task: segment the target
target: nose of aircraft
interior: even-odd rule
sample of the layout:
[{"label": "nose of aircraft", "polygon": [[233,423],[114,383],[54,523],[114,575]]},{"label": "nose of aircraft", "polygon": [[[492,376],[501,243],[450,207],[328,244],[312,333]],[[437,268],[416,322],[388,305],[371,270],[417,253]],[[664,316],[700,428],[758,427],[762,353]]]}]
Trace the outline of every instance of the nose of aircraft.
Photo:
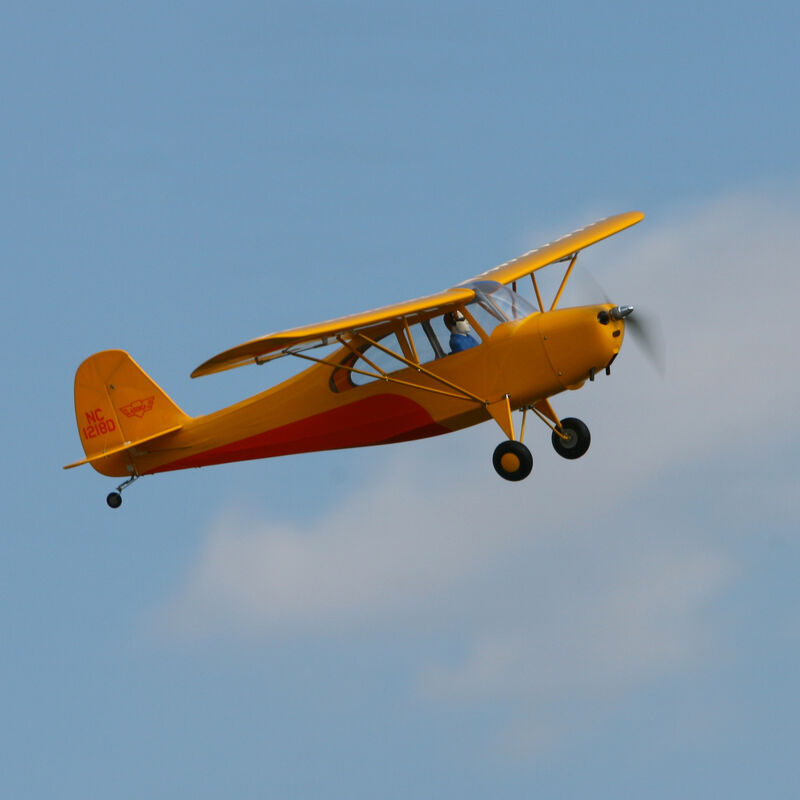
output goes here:
[{"label": "nose of aircraft", "polygon": [[566,388],[578,388],[591,375],[607,367],[619,352],[625,329],[625,320],[633,311],[632,306],[616,306],[606,304],[601,306],[590,306],[563,309],[540,314],[540,335],[551,366],[559,382]]}]

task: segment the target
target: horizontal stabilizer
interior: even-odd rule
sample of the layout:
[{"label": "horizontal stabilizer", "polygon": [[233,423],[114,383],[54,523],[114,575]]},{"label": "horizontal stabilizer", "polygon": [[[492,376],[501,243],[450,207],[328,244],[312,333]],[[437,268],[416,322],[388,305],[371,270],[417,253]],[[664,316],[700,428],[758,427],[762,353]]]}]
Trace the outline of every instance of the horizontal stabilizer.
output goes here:
[{"label": "horizontal stabilizer", "polygon": [[112,447],[105,451],[98,453],[79,461],[64,466],[63,469],[68,469],[101,460],[112,455],[136,448],[146,443],[151,442],[162,437],[180,430],[184,426],[178,425],[157,433],[132,442],[125,442],[120,445]]}]

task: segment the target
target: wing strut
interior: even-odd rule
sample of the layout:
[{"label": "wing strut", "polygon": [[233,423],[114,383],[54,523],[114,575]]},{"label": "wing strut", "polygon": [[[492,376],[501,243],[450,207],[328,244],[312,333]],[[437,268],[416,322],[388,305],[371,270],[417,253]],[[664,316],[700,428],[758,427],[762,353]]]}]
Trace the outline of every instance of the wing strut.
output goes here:
[{"label": "wing strut", "polygon": [[[550,308],[549,310],[552,311],[556,308],[558,302],[570,276],[572,270],[576,262],[578,256],[578,252],[575,252],[572,256],[564,276]],[[538,298],[541,306],[541,301],[538,295],[538,287],[537,289],[537,297]],[[534,277],[534,286],[536,286]],[[531,273],[531,274],[533,278],[533,273]]]},{"label": "wing strut", "polygon": [[360,332],[357,336],[386,353],[398,361],[425,374],[434,380],[447,386],[455,391],[447,391],[407,381],[394,377],[380,368],[340,336],[335,338],[359,358],[367,362],[376,372],[371,372],[344,364],[308,355],[302,352],[287,352],[287,354],[305,360],[339,369],[345,369],[350,372],[428,392],[473,402],[488,407],[489,402],[483,399],[466,389],[432,372],[419,364],[407,359],[366,336]]},{"label": "wing strut", "polygon": [[482,399],[471,392],[446,379],[439,376],[423,367],[419,364],[411,361],[397,354],[363,334],[358,333],[358,336],[379,349],[410,367],[414,368],[439,382],[440,382],[461,393],[467,397],[483,405],[487,405],[488,401]]},{"label": "wing strut", "polygon": [[541,296],[537,280],[534,272],[531,272],[530,275],[536,296],[540,312],[544,312],[544,307]]}]

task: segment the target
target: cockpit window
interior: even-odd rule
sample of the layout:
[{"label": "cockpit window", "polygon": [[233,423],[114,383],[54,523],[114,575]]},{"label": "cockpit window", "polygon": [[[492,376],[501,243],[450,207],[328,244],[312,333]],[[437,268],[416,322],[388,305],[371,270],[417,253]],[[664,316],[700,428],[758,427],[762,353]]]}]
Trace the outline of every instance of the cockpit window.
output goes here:
[{"label": "cockpit window", "polygon": [[[412,362],[418,361],[421,365],[458,353],[450,345],[451,334],[444,322],[444,315],[436,315],[425,321],[412,324],[405,330],[389,334],[380,339],[380,345]],[[499,324],[524,318],[537,311],[527,300],[502,284],[492,281],[476,281],[465,285],[476,292],[475,299],[465,305],[465,310],[488,337]],[[379,372],[389,374],[408,368],[408,364],[379,348],[369,345],[362,348],[360,357],[350,355],[333,374],[331,380],[331,387],[335,392],[363,385],[379,379]],[[478,331],[473,330],[470,335],[476,340],[480,338]]]},{"label": "cockpit window", "polygon": [[475,319],[478,325],[489,335],[497,325],[507,321],[513,321],[522,319],[536,312],[535,308],[523,297],[502,284],[492,281],[475,281],[467,284],[466,288],[474,289],[476,296],[475,300],[466,305],[466,309]]},{"label": "cockpit window", "polygon": [[[402,369],[404,365],[396,358],[380,348],[369,346],[364,349],[362,357],[358,359],[353,366],[358,369],[371,373],[376,373],[376,366],[381,372],[390,373]],[[392,333],[377,341],[384,347],[402,356],[402,352],[395,334]],[[358,373],[351,373],[351,380],[354,385],[361,385],[376,380],[376,378]]]},{"label": "cockpit window", "polygon": [[503,322],[507,321],[498,309],[485,298],[476,299],[465,306],[466,310],[475,320],[475,321],[486,334],[490,335],[496,326]]},{"label": "cockpit window", "polygon": [[[413,362],[418,360],[421,365],[446,355],[440,339],[427,321],[410,325],[407,330],[408,336],[403,331],[398,334],[392,333],[382,338],[379,342],[382,346]],[[349,365],[362,372],[340,370],[346,374],[342,376],[335,375],[334,382],[338,389],[344,388],[348,385],[360,386],[379,379],[375,367],[387,374],[392,374],[409,366],[401,360],[378,348],[369,345],[361,350],[362,356]],[[401,339],[405,344],[400,346]]]},{"label": "cockpit window", "polygon": [[503,285],[498,283],[495,288],[485,293],[487,297],[501,312],[507,320],[521,320],[537,311],[525,298]]}]

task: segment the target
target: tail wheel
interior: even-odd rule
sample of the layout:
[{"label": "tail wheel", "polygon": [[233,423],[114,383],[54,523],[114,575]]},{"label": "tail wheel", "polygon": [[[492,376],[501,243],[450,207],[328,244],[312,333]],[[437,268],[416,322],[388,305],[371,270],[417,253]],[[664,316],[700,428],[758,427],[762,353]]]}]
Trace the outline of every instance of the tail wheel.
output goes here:
[{"label": "tail wheel", "polygon": [[589,429],[581,420],[574,418],[566,418],[561,420],[561,425],[552,435],[552,443],[555,450],[560,456],[569,459],[576,459],[585,454],[589,447],[591,439]]},{"label": "tail wheel", "polygon": [[508,440],[499,444],[493,453],[493,464],[496,471],[502,478],[511,481],[521,481],[529,475],[533,466],[533,458],[529,449],[522,442]]}]

